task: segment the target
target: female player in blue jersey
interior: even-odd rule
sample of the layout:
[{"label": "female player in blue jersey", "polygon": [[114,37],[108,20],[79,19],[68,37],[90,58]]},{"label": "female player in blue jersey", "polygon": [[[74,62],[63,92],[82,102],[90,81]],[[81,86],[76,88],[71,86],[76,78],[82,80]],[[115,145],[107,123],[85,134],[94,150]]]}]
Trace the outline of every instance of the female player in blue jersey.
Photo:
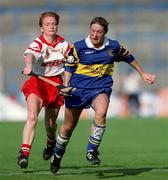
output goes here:
[{"label": "female player in blue jersey", "polygon": [[155,75],[153,74],[146,73],[133,56],[130,52],[120,45],[118,41],[109,39],[105,36],[108,31],[108,22],[102,17],[97,17],[92,20],[90,24],[89,35],[87,38],[77,42],[74,45],[71,49],[68,55],[68,61],[65,65],[65,76],[64,82],[66,86],[70,85],[77,89],[72,94],[72,96],[65,98],[65,118],[64,122],[61,127],[60,132],[56,140],[56,145],[54,154],[52,159],[50,168],[53,173],[56,173],[60,167],[60,163],[71,135],[78,122],[81,113],[84,108],[88,108],[92,107],[95,112],[95,116],[92,125],[91,132],[88,143],[86,157],[88,161],[92,164],[100,164],[99,153],[98,148],[102,140],[105,129],[106,120],[106,116],[109,104],[110,94],[111,96],[113,82],[112,77],[114,65],[115,61],[116,62],[124,61],[130,65],[139,73],[143,80],[149,84],[153,84],[155,81]]}]

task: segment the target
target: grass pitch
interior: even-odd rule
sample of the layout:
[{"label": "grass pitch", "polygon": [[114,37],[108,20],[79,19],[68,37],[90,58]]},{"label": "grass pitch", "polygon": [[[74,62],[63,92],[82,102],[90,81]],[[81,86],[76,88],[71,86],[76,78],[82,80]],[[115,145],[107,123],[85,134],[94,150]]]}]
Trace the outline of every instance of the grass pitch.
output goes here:
[{"label": "grass pitch", "polygon": [[[168,180],[168,120],[164,119],[158,119],[154,118],[148,119],[137,118],[125,119],[115,119],[107,121],[106,131],[103,138],[103,141],[100,147],[101,159],[101,165],[97,166],[91,166],[85,159],[86,148],[89,135],[89,129],[91,125],[91,121],[80,121],[72,136],[67,148],[66,153],[62,161],[61,168],[55,176],[49,171],[50,161],[44,161],[42,158],[42,152],[46,142],[46,138],[44,126],[42,121],[39,121],[36,131],[36,135],[29,160],[29,164],[26,170],[21,170],[17,164],[17,154],[21,145],[22,131],[24,124],[23,122],[0,122],[0,180],[29,180],[27,179],[36,180],[56,179],[65,180],[93,180],[97,179],[122,180]],[[57,127],[59,128],[62,122],[60,120]]]}]

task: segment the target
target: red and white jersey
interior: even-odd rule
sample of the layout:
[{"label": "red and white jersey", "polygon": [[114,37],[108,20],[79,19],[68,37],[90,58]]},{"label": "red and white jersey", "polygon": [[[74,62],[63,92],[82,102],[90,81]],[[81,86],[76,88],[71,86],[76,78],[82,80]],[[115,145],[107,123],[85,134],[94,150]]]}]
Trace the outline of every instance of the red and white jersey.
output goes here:
[{"label": "red and white jersey", "polygon": [[68,52],[70,48],[70,46],[64,39],[64,38],[58,35],[57,34],[56,40],[57,41],[53,44],[48,43],[44,38],[42,34],[40,37],[35,39],[29,46],[24,53],[24,56],[26,56],[26,54],[31,53],[34,55],[33,66],[33,72],[40,75],[49,77],[62,74],[64,70],[63,66],[64,64],[64,59]]}]

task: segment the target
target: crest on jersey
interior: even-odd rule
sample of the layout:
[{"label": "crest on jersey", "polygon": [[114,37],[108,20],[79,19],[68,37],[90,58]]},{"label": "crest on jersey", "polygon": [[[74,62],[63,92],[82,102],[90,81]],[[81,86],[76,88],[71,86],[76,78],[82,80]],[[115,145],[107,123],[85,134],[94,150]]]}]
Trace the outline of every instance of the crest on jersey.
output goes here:
[{"label": "crest on jersey", "polygon": [[49,50],[47,49],[46,48],[46,53],[45,58],[47,58],[47,60],[50,56]]},{"label": "crest on jersey", "polygon": [[109,51],[108,49],[108,55],[112,57],[113,56],[113,52],[111,48]]}]

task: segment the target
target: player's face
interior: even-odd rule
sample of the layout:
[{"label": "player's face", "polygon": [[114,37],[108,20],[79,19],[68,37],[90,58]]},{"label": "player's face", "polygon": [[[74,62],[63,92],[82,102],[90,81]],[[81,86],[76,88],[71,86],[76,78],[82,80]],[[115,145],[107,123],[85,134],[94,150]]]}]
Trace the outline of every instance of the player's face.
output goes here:
[{"label": "player's face", "polygon": [[55,18],[51,16],[52,17],[49,16],[47,17],[45,17],[42,22],[42,24],[41,31],[47,36],[54,36],[57,32],[58,27],[57,22]]},{"label": "player's face", "polygon": [[90,39],[93,45],[98,48],[101,46],[102,46],[104,39],[105,31],[103,27],[104,26],[102,26],[98,24],[92,24],[90,28],[89,35],[90,33]]}]

